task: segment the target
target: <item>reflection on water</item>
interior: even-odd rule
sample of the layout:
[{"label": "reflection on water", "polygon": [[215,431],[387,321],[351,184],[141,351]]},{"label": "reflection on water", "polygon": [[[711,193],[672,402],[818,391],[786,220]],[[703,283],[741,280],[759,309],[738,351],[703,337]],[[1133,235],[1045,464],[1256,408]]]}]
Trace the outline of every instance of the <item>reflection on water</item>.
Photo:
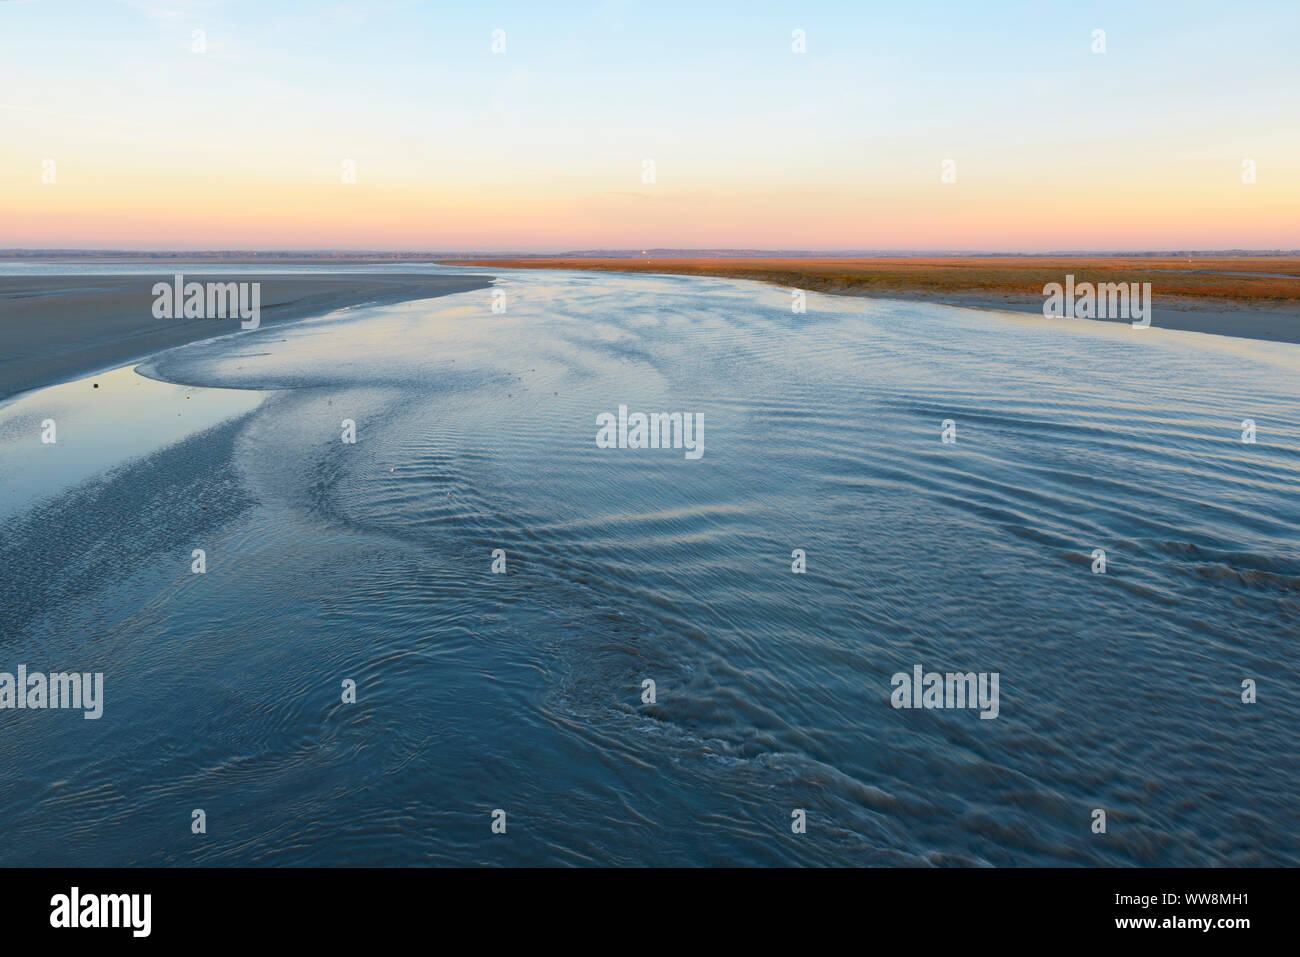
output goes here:
[{"label": "reflection on water", "polygon": [[[1294,864],[1300,861],[1294,639],[1300,614],[1296,492],[1300,469],[1300,389],[1294,349],[1113,325],[1005,318],[946,307],[811,296],[807,314],[792,315],[786,290],[718,279],[523,272],[503,275],[509,311],[494,315],[488,291],[372,309],[170,351],[141,371],[177,383],[158,415],[207,395],[230,415],[46,506],[18,507],[1,544],[3,664],[105,671],[105,716],[97,723],[57,712],[2,712],[0,810],[10,827],[4,863],[341,863]],[[891,674],[924,669],[1000,673],[1000,715],[890,707]],[[596,416],[618,408],[702,414],[707,452],[596,448]],[[105,433],[160,435],[132,414]],[[189,834],[190,810],[205,808],[209,834]],[[792,809],[807,809],[808,833],[790,833]],[[1244,678],[1258,681],[1259,703],[1240,703]],[[508,811],[507,835],[490,833],[494,808]],[[1092,809],[1107,809],[1108,833],[1092,834]],[[207,574],[189,572],[194,547],[207,551]],[[10,470],[18,439],[3,432],[3,463]],[[340,703],[342,680],[357,681],[357,703]],[[806,550],[807,574],[791,574],[792,550]],[[1244,417],[1257,422],[1257,443],[1239,441]],[[1107,551],[1106,575],[1090,571],[1094,548]],[[955,421],[957,442],[940,442],[942,420]],[[506,551],[507,574],[491,573],[496,548]],[[655,681],[656,703],[642,703],[644,679]],[[343,420],[355,422],[356,444],[342,442]]]},{"label": "reflection on water", "polygon": [[209,390],[151,381],[135,374],[130,366],[21,395],[0,406],[0,520],[30,506],[34,500],[51,496],[232,417],[250,412],[266,395],[255,391]]}]

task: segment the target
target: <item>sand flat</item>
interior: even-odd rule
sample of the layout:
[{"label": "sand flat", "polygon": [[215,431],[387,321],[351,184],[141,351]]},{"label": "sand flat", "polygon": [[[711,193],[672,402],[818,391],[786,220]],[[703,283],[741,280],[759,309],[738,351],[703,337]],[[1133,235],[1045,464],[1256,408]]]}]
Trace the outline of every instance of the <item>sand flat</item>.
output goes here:
[{"label": "sand flat", "polygon": [[652,254],[640,258],[583,255],[441,259],[444,265],[470,265],[503,268],[563,269],[702,276],[754,280],[779,286],[836,295],[923,302],[991,310],[1042,313],[1044,285],[1073,275],[1077,282],[1151,282],[1154,325],[1163,328],[1277,342],[1300,343],[1300,257],[1292,256],[1114,256],[935,256],[859,257],[801,256],[660,256]]},{"label": "sand flat", "polygon": [[491,277],[414,274],[310,274],[206,273],[173,268],[138,275],[0,276],[0,398],[133,361],[163,349],[240,330],[239,319],[158,319],[152,314],[154,283],[171,281],[177,272],[183,272],[186,282],[261,282],[261,327],[319,315],[347,306],[390,303],[428,298],[489,287]]}]

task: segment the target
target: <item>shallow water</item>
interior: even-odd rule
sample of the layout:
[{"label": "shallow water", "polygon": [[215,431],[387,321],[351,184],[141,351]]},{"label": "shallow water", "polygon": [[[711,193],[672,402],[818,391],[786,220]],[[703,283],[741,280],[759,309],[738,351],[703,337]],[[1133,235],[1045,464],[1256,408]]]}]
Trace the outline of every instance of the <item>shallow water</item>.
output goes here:
[{"label": "shallow water", "polygon": [[[809,295],[807,314],[791,314],[789,291],[752,283],[698,278],[499,271],[509,311],[494,315],[489,291],[363,310],[174,349],[139,371],[208,396],[209,417],[83,483],[39,491],[41,395],[0,409],[0,475],[7,519],[0,544],[0,669],[104,671],[104,717],[86,722],[79,712],[0,711],[0,864],[1298,864],[1296,638],[1300,614],[1300,349],[1128,326],[1004,316],[931,305]],[[1000,674],[1000,714],[891,708],[891,675],[923,668]],[[597,414],[630,410],[703,413],[705,452],[596,448]],[[130,435],[135,417],[97,416],[102,433]],[[192,809],[206,810],[207,834],[190,834]],[[792,809],[807,810],[807,834],[791,833]],[[1107,810],[1108,833],[1091,833],[1093,808]],[[191,574],[191,549],[206,551],[207,573]],[[1240,702],[1245,678],[1258,682],[1258,704]],[[342,680],[357,681],[357,703],[340,703]],[[506,810],[507,834],[490,832],[492,810]],[[1092,574],[1092,549],[1106,549],[1107,573]],[[807,551],[807,574],[791,573],[794,548]],[[508,574],[491,573],[495,548],[506,550]],[[1242,419],[1256,421],[1257,443],[1241,442]],[[641,703],[644,679],[656,681],[657,704]],[[342,420],[355,421],[357,443],[341,442]],[[195,401],[154,391],[161,408]],[[941,442],[942,420],[956,422],[956,443]],[[146,392],[179,387],[140,379]]]}]

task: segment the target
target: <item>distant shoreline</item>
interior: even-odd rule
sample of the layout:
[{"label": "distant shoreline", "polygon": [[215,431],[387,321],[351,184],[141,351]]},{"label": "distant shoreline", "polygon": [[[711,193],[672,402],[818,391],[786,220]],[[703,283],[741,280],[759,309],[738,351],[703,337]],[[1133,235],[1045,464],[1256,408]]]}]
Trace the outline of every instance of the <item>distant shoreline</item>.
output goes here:
[{"label": "distant shoreline", "polygon": [[0,262],[141,262],[154,264],[170,262],[204,262],[242,264],[274,263],[397,264],[402,262],[425,263],[452,261],[534,259],[564,260],[583,259],[665,259],[810,260],[851,259],[855,260],[1004,259],[1038,260],[1067,258],[1079,259],[1200,260],[1211,259],[1300,259],[1300,249],[1081,250],[1034,252],[925,249],[787,250],[771,249],[681,248],[564,250],[543,252],[501,250],[263,250],[251,249],[201,250],[98,249],[66,248],[0,248]]},{"label": "distant shoreline", "polygon": [[447,266],[587,270],[744,279],[827,294],[927,302],[976,309],[1043,314],[1043,286],[1072,274],[1081,282],[1152,282],[1152,326],[1273,342],[1300,343],[1300,256],[1197,256],[1189,263],[1187,257],[1059,257],[1037,256],[850,258],[647,258],[641,259],[536,257],[441,260]]},{"label": "distant shoreline", "polygon": [[[171,282],[178,269],[162,269],[142,275],[0,276],[0,401],[25,391],[70,380],[135,361],[174,346],[240,331],[239,319],[157,319],[152,313],[154,282]],[[416,274],[206,274],[200,271],[185,271],[186,280],[261,282],[262,328],[325,314],[344,307],[424,299],[489,287],[492,276],[436,276]]]}]

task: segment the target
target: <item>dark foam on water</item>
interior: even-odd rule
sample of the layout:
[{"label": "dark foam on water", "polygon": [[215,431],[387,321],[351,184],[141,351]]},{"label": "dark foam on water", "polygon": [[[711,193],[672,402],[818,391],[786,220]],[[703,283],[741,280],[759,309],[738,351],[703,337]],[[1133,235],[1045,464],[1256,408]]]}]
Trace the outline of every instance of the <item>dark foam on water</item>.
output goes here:
[{"label": "dark foam on water", "polygon": [[[487,291],[344,314],[164,353],[143,371],[188,386],[275,391],[258,409],[192,444],[229,487],[223,519],[79,571],[43,562],[40,607],[8,605],[6,655],[106,672],[105,718],[29,713],[7,723],[0,810],[14,825],[5,860],[53,852],[61,863],[354,863],[1295,864],[1299,859],[1296,666],[1300,385],[1290,349],[1104,324],[1013,320],[938,306],[810,296],[807,314],[791,315],[787,290],[747,283],[693,278],[521,272],[503,274],[509,311],[494,315]],[[95,504],[128,488],[147,516],[183,512],[167,470],[141,462],[106,477],[99,497],[62,497],[63,520],[93,533],[101,555],[140,536],[131,519]],[[1001,713],[892,709],[890,676],[913,668],[1001,673]],[[704,413],[704,452],[597,449],[596,415],[629,409]],[[7,550],[6,591],[32,575],[20,539]],[[208,574],[189,575],[189,548],[208,548]],[[191,808],[208,811],[209,835],[189,835]],[[1240,704],[1241,679],[1259,681],[1259,704]],[[491,809],[508,810],[508,835],[489,833]],[[790,834],[791,809],[808,809],[809,833]],[[1090,833],[1092,808],[1108,809],[1109,834]],[[506,549],[509,574],[490,574],[492,549]],[[791,574],[791,549],[807,549],[808,574]],[[357,704],[339,704],[341,679],[357,681]],[[1240,443],[1241,419],[1257,421],[1258,443]],[[356,421],[358,444],[340,443],[341,419]],[[1095,547],[1108,552],[1107,575],[1090,572]],[[658,703],[641,704],[642,679],[657,682]],[[941,420],[957,422],[957,443],[940,443]]]}]

